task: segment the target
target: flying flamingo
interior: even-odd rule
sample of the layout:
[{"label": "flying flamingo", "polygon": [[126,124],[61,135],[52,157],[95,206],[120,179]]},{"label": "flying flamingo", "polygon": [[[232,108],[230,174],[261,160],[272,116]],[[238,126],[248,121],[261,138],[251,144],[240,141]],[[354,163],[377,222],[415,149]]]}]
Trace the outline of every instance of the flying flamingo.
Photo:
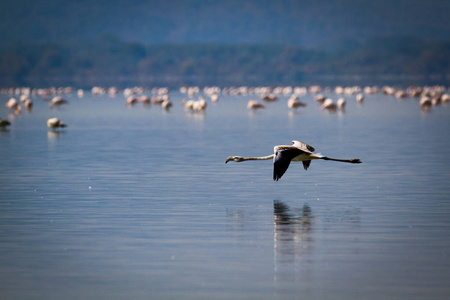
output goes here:
[{"label": "flying flamingo", "polygon": [[231,161],[240,162],[248,160],[266,160],[273,159],[274,166],[273,173],[273,177],[274,181],[278,181],[281,178],[288,168],[291,161],[301,161],[305,170],[307,170],[311,163],[311,160],[318,159],[352,163],[361,163],[360,159],[337,159],[326,157],[319,153],[313,153],[316,149],[300,141],[292,140],[293,145],[282,145],[274,147],[274,154],[262,157],[251,157],[231,156],[227,157],[226,162]]}]

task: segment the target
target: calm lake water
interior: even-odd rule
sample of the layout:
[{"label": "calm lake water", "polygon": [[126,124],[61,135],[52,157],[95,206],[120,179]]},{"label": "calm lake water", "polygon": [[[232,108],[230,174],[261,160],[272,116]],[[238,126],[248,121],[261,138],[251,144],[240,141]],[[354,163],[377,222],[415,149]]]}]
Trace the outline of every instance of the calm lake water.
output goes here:
[{"label": "calm lake water", "polygon": [[[34,106],[31,112],[12,117],[5,106],[9,96],[0,95],[0,117],[10,119],[12,126],[0,134],[0,298],[5,299],[446,299],[450,296],[450,104],[438,106],[421,112],[417,98],[399,99],[381,94],[367,95],[362,105],[357,104],[354,96],[347,96],[346,112],[329,113],[320,109],[310,93],[300,99],[309,105],[295,112],[288,110],[284,95],[261,111],[249,112],[246,108],[247,101],[255,96],[221,96],[217,104],[209,102],[205,115],[184,112],[181,101],[185,96],[176,91],[169,94],[174,105],[169,112],[156,105],[126,107],[124,96],[92,96],[88,91],[82,99],[73,94],[64,96],[71,103],[52,110],[42,98],[33,96]],[[339,158],[360,158],[364,163],[357,165],[326,161],[313,161],[307,172],[300,163],[293,163],[280,181],[272,181],[272,161],[224,162],[228,155],[263,156],[273,153],[273,145],[288,144],[294,139],[304,141],[324,155]],[[54,116],[62,119],[69,127],[54,132],[47,129],[46,119]]]}]

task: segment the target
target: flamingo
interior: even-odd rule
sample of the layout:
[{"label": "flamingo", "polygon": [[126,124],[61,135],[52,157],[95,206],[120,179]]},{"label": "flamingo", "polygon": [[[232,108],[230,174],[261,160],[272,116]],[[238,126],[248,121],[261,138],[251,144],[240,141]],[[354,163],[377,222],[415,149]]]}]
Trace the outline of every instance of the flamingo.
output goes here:
[{"label": "flamingo", "polygon": [[54,129],[59,128],[63,128],[68,126],[65,124],[59,119],[55,117],[54,117],[47,119],[47,126],[50,128]]},{"label": "flamingo", "polygon": [[171,106],[172,108],[173,104],[172,102],[171,102],[169,98],[166,98],[161,104],[162,108],[165,108],[163,109],[169,110]]},{"label": "flamingo", "polygon": [[340,109],[344,110],[346,105],[346,100],[343,98],[339,98],[337,101],[337,105]]},{"label": "flamingo", "polygon": [[22,107],[20,106],[18,101],[14,98],[10,98],[5,105],[11,111],[15,113],[13,114],[20,115],[22,112]]},{"label": "flamingo", "polygon": [[330,111],[335,111],[337,110],[337,106],[333,101],[332,99],[328,98],[327,98],[320,107],[323,109],[326,109]]},{"label": "flamingo", "polygon": [[147,95],[142,95],[136,98],[138,99],[135,99],[139,102],[146,104],[150,104],[151,102],[151,98]]},{"label": "flamingo", "polygon": [[199,95],[198,100],[194,101],[193,105],[192,106],[193,111],[202,112],[200,111],[205,111],[207,104],[205,100],[201,95],[200,97]]},{"label": "flamingo", "polygon": [[356,99],[358,103],[363,103],[364,99],[364,95],[361,93],[360,93],[356,95]]},{"label": "flamingo", "polygon": [[53,98],[52,99],[49,105],[51,109],[52,108],[56,106],[59,106],[60,105],[69,103],[69,101],[59,96],[57,96]]},{"label": "flamingo", "polygon": [[314,101],[320,102],[322,103],[327,99],[323,94],[319,94],[314,97]]},{"label": "flamingo", "polygon": [[338,159],[326,157],[319,153],[313,153],[315,149],[305,143],[296,140],[292,140],[293,145],[282,145],[274,147],[274,154],[261,157],[252,157],[230,156],[226,158],[225,164],[229,161],[241,162],[248,160],[266,160],[273,159],[274,166],[273,173],[273,180],[277,181],[281,178],[288,168],[291,161],[301,161],[305,170],[307,170],[311,164],[311,160],[320,159],[327,160],[350,163],[361,163],[361,159]]},{"label": "flamingo", "polygon": [[249,100],[247,106],[248,109],[256,110],[261,108],[265,108],[265,105],[262,104],[257,101],[252,99],[253,100]]},{"label": "flamingo", "polygon": [[131,95],[127,97],[126,101],[126,105],[131,106],[137,103],[138,102],[138,98],[136,96],[132,95]]},{"label": "flamingo", "polygon": [[295,109],[297,109],[299,107],[306,107],[307,105],[307,104],[300,101],[298,96],[293,96],[288,99],[287,104],[288,108]]},{"label": "flamingo", "polygon": [[5,105],[5,106],[11,110],[16,110],[19,106],[19,105],[18,101],[14,98],[10,98]]},{"label": "flamingo", "polygon": [[218,95],[215,93],[213,94],[211,94],[210,99],[211,97],[211,101],[214,103],[217,103],[219,99]]},{"label": "flamingo", "polygon": [[193,105],[194,107],[195,100],[187,100],[186,102],[185,98],[182,102],[184,105],[185,112],[186,111],[193,110]]},{"label": "flamingo", "polygon": [[262,94],[261,99],[268,102],[272,102],[277,100],[278,99],[276,95],[271,93],[268,93],[263,95]]},{"label": "flamingo", "polygon": [[12,124],[7,120],[3,120],[5,119],[0,118],[0,129],[4,129],[8,126]]},{"label": "flamingo", "polygon": [[450,95],[448,94],[444,94],[441,96],[441,100],[444,104],[445,103],[450,101]]}]

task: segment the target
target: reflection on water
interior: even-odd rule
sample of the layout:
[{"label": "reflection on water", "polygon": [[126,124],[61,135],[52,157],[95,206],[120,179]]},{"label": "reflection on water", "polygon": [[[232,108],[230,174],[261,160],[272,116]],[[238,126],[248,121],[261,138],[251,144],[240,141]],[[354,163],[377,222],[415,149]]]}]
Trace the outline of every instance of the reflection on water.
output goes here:
[{"label": "reflection on water", "polygon": [[311,208],[307,203],[301,208],[292,208],[280,201],[275,200],[273,205],[274,215],[274,281],[295,281],[297,273],[304,271],[296,266],[302,258],[308,260],[308,255],[311,254],[313,243],[312,233],[314,225],[314,219]]},{"label": "reflection on water", "polygon": [[65,133],[65,131],[51,130],[50,129],[47,133],[47,136],[48,142],[54,142],[59,138]]}]

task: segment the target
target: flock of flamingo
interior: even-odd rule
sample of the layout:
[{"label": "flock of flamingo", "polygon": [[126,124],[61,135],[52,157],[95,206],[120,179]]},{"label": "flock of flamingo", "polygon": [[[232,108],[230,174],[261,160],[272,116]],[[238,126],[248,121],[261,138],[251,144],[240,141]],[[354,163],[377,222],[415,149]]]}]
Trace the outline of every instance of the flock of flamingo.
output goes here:
[{"label": "flock of flamingo", "polygon": [[[185,111],[195,113],[205,113],[208,101],[216,104],[221,96],[248,96],[252,98],[247,102],[247,109],[254,111],[265,109],[267,103],[279,101],[281,96],[288,97],[287,104],[288,109],[296,110],[307,106],[307,103],[300,101],[302,97],[309,93],[313,95],[320,108],[329,111],[345,111],[347,101],[343,96],[352,96],[359,103],[363,103],[366,95],[380,93],[394,97],[398,99],[409,98],[418,99],[419,106],[424,110],[428,110],[433,107],[450,101],[449,90],[443,86],[411,86],[405,89],[388,86],[379,87],[375,86],[351,86],[347,87],[337,86],[333,88],[327,87],[323,88],[319,85],[312,85],[308,87],[293,86],[267,87],[263,86],[255,87],[242,86],[238,87],[225,87],[209,86],[202,89],[197,86],[182,86],[179,90],[181,94],[187,97],[181,101]],[[50,109],[69,103],[64,95],[75,94],[81,99],[88,91],[81,89],[76,90],[72,87],[50,88],[40,88],[34,89],[27,87],[20,88],[6,88],[0,89],[0,93],[12,96],[5,104],[12,116],[21,115],[24,108],[30,113],[33,106],[33,99],[43,99],[49,102]],[[170,89],[165,87],[157,87],[150,89],[139,87],[132,87],[122,90],[126,105],[131,106],[141,103],[145,105],[159,105],[167,111],[174,105],[170,98]],[[95,86],[90,89],[91,95],[108,95],[116,98],[120,93],[120,89],[116,87],[107,88]],[[68,126],[57,118],[53,117],[47,120],[47,126],[53,130]],[[0,118],[0,130],[11,126],[11,121]],[[337,97],[336,101],[327,95],[333,94]]]},{"label": "flock of flamingo", "polygon": [[[301,101],[302,97],[309,93],[313,95],[314,101],[318,103],[321,109],[333,112],[345,110],[347,99],[354,98],[357,103],[363,103],[366,95],[380,93],[400,99],[407,98],[413,98],[418,100],[418,105],[424,110],[428,110],[433,106],[437,106],[450,101],[449,89],[441,86],[410,87],[403,89],[386,86],[380,88],[376,86],[367,86],[363,88],[356,86],[347,87],[337,86],[333,88],[323,88],[319,85],[313,85],[309,87],[249,87],[245,86],[237,87],[205,87],[201,90],[198,86],[184,86],[179,89],[180,94],[187,96],[181,101],[184,111],[192,113],[205,113],[207,107],[208,99],[213,103],[217,103],[220,96],[248,96],[247,109],[253,111],[265,109],[267,103],[278,101],[288,98],[286,102],[288,109],[295,110],[306,107],[307,103]],[[328,157],[318,153],[314,153],[315,149],[305,143],[294,140],[291,145],[280,145],[274,147],[274,153],[263,157],[253,157],[231,156],[227,157],[226,163],[230,161],[239,162],[251,160],[273,160],[273,180],[278,181],[287,170],[291,162],[302,162],[304,169],[308,169],[312,160],[319,159],[357,164],[361,163],[360,159],[337,159]],[[75,91],[72,87],[43,89],[19,88],[1,89],[0,93],[5,93],[12,96],[6,103],[10,115],[14,116],[22,114],[23,107],[30,113],[33,106],[32,98],[40,98],[46,100],[50,109],[70,103],[64,95],[76,93],[79,98],[84,97],[86,91],[81,89]],[[168,110],[174,105],[170,98],[170,88],[160,87],[149,90],[141,87],[124,88],[123,93],[126,106],[133,106],[139,103],[146,106],[153,105],[160,105],[163,109]],[[108,95],[112,97],[117,97],[121,90],[115,87],[106,88],[100,87],[93,87],[90,91],[92,95]],[[68,125],[56,117],[50,117],[45,124],[53,131]],[[0,118],[0,131],[12,125],[10,121]],[[330,95],[337,97],[336,102],[332,99]]]}]

